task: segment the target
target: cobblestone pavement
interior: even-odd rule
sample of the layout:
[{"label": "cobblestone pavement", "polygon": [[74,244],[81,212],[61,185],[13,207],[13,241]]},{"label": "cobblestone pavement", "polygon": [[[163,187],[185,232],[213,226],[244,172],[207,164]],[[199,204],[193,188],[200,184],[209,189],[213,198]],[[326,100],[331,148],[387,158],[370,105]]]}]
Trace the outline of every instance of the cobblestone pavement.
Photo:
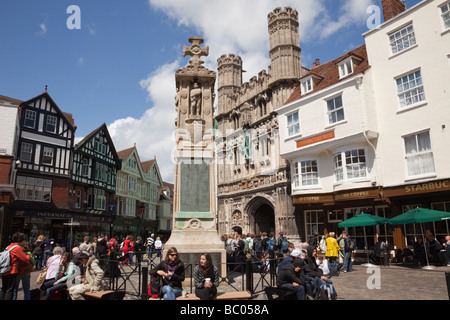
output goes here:
[{"label": "cobblestone pavement", "polygon": [[[449,296],[445,273],[450,271],[450,267],[437,267],[433,270],[425,270],[417,266],[408,265],[392,264],[389,266],[382,266],[368,267],[356,264],[353,268],[354,272],[342,273],[336,277],[331,277],[338,295],[338,300],[449,300]],[[241,290],[243,276],[235,276],[231,283],[236,288]],[[39,272],[34,270],[31,277],[31,290],[40,287],[35,283]],[[138,287],[136,277],[132,278],[133,286],[127,284],[127,289],[131,290]],[[259,293],[254,296],[254,300],[265,300],[267,299],[264,293]],[[224,291],[229,291],[236,290],[231,287],[226,285],[221,285],[219,290]],[[23,300],[23,295],[22,286],[19,287],[18,300]],[[135,300],[139,298],[127,295],[124,300]]]}]

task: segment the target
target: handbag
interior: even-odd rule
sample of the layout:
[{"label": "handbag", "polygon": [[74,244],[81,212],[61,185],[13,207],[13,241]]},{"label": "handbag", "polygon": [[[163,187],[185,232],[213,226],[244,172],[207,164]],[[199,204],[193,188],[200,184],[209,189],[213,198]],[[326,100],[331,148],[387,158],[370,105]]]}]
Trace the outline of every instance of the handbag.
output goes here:
[{"label": "handbag", "polygon": [[37,278],[36,283],[36,284],[41,285],[45,280],[48,268],[47,270],[47,268],[43,268],[45,269],[41,270]]},{"label": "handbag", "polygon": [[162,278],[159,276],[156,276],[152,277],[148,290],[148,295],[152,297],[153,298],[161,298],[162,296]]}]

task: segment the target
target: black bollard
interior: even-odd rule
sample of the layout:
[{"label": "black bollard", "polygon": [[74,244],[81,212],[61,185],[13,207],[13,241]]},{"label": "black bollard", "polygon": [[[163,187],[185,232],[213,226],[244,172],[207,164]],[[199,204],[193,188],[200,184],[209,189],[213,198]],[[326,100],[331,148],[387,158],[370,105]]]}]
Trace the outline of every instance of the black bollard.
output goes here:
[{"label": "black bollard", "polygon": [[140,263],[142,275],[142,288],[141,299],[143,300],[147,300],[149,299],[148,294],[148,284],[149,286],[148,279],[148,266],[149,264],[147,260],[144,260]]},{"label": "black bollard", "polygon": [[384,250],[384,266],[389,266],[389,262],[390,254],[388,245],[385,245]]},{"label": "black bollard", "polygon": [[250,259],[246,259],[246,290],[252,293],[253,295],[253,275],[252,264],[252,260]]}]

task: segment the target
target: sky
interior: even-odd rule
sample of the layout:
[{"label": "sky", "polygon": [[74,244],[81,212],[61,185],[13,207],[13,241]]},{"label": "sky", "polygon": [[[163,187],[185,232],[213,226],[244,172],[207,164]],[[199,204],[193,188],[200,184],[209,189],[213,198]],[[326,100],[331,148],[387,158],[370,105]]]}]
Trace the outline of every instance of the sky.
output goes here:
[{"label": "sky", "polygon": [[[209,57],[203,57],[206,68],[217,71],[217,59],[223,54],[235,53],[243,58],[244,82],[270,66],[267,15],[276,8],[288,6],[299,11],[300,37],[303,65],[309,69],[317,58],[323,63],[330,61],[363,44],[363,34],[378,21],[372,6],[381,7],[381,0],[149,0],[32,0],[0,0],[0,95],[26,101],[44,92],[46,84],[50,95],[63,112],[71,113],[77,126],[76,142],[106,122],[117,152],[136,145],[141,162],[156,157],[163,181],[174,183],[173,151],[175,147],[174,133],[175,107],[175,71],[187,65],[190,57],[183,57],[182,49],[184,44],[189,46],[189,36],[205,37],[204,46],[209,46]],[[406,0],[407,9],[413,6],[421,0]]]}]

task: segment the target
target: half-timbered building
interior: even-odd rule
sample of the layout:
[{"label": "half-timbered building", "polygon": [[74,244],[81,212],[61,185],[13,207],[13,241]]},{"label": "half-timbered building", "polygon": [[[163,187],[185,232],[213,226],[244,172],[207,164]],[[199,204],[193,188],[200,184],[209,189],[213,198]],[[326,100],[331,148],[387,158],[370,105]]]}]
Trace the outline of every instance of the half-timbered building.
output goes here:
[{"label": "half-timbered building", "polygon": [[69,205],[80,225],[76,229],[75,239],[81,239],[86,235],[110,234],[112,221],[115,210],[115,201],[114,197],[116,186],[116,180],[117,172],[121,167],[121,162],[118,156],[106,125],[107,124],[103,124],[89,134],[75,146],[72,171],[71,176],[71,187],[69,191]]},{"label": "half-timbered building", "polygon": [[47,91],[31,99],[20,104],[20,132],[17,157],[17,174],[15,182],[15,187],[17,194],[17,199],[13,213],[13,230],[25,230],[33,238],[40,234],[44,234],[54,238],[58,242],[62,243],[67,241],[64,224],[71,216],[68,204],[69,188],[72,166],[72,161],[74,149],[74,140],[76,128],[71,114],[62,112]]}]

